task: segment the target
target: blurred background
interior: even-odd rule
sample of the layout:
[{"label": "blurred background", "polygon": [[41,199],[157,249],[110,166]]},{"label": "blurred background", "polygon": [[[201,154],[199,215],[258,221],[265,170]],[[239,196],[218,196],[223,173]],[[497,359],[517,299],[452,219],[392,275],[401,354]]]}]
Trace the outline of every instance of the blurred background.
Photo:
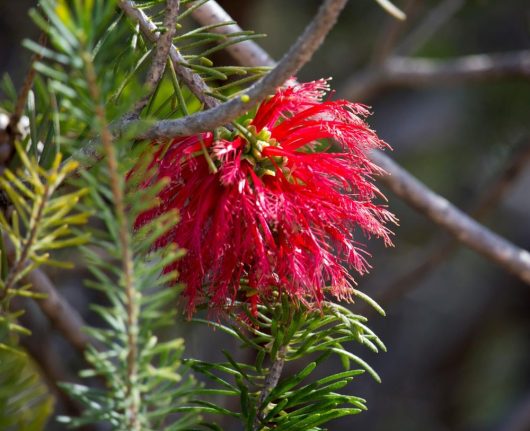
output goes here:
[{"label": "blurred background", "polygon": [[[466,211],[474,211],[487,226],[525,249],[530,249],[530,36],[530,5],[528,0],[395,0],[408,13],[407,21],[398,24],[371,0],[350,1],[338,24],[314,58],[299,74],[300,81],[333,76],[332,86],[339,96],[370,105],[374,113],[369,122],[393,148],[391,156],[427,185]],[[360,288],[382,303],[388,314],[385,319],[358,305],[354,305],[370,315],[370,325],[387,344],[388,353],[376,355],[351,346],[380,373],[383,383],[378,385],[365,375],[348,386],[351,393],[368,399],[369,412],[329,424],[329,430],[404,431],[530,431],[530,287],[465,247],[451,245],[450,236],[388,192],[389,204],[401,221],[395,232],[395,248],[386,248],[371,242],[373,274],[357,281]],[[268,34],[260,43],[275,59],[279,59],[314,14],[320,0],[220,0],[220,4],[245,28]],[[38,33],[26,13],[35,0],[0,1],[0,72],[7,72],[19,87],[31,55],[19,45],[23,38],[37,38]],[[418,78],[419,63],[406,63],[412,75],[396,79],[397,56],[441,61],[423,63],[432,72],[460,57],[485,53],[481,64],[503,60],[504,68],[497,73],[439,75]],[[49,330],[47,321],[36,311],[30,314],[38,329],[27,343],[41,360],[52,364],[58,355],[75,370],[80,358],[60,337]],[[83,273],[50,273],[65,296],[91,321],[87,303],[92,299],[82,286]],[[218,346],[233,342],[218,334],[199,328],[186,334],[190,354],[211,358]],[[68,381],[77,379],[70,371],[60,370]],[[60,425],[49,423],[47,430],[61,429]],[[232,62],[228,55],[215,61]],[[68,410],[66,400],[57,409]],[[54,349],[41,349],[52,342]],[[523,66],[515,60],[526,58]],[[329,363],[338,370],[341,364]]]}]

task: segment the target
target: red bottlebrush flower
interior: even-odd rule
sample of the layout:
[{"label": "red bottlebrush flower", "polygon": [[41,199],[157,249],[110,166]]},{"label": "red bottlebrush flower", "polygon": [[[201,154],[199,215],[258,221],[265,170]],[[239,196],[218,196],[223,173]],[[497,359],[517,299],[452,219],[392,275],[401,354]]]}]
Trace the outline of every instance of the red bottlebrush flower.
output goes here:
[{"label": "red bottlebrush flower", "polygon": [[390,233],[384,222],[396,220],[392,214],[371,200],[380,193],[372,181],[371,175],[382,171],[367,158],[370,150],[386,146],[363,120],[369,113],[366,107],[343,100],[322,101],[328,87],[325,79],[313,82],[286,86],[260,105],[254,117],[245,128],[223,133],[216,139],[213,132],[154,143],[155,153],[151,166],[155,175],[145,181],[144,186],[165,177],[170,181],[159,195],[159,206],[142,214],[136,221],[137,227],[169,210],[178,209],[182,220],[167,234],[158,240],[154,247],[161,247],[173,242],[187,250],[186,256],[167,270],[177,269],[185,286],[190,313],[198,303],[208,302],[211,307],[224,308],[237,299],[246,301],[254,306],[259,302],[274,300],[279,292],[308,305],[319,304],[327,290],[338,299],[351,299],[353,279],[349,271],[353,267],[360,275],[368,271],[367,254],[357,239],[359,233],[382,238],[391,246]]}]

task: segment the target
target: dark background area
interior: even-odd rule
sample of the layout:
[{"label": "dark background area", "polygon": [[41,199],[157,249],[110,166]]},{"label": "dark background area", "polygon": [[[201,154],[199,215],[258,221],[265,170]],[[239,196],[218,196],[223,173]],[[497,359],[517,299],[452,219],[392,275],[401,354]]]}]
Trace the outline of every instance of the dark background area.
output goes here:
[{"label": "dark background area", "polygon": [[[374,355],[351,346],[380,373],[383,381],[379,386],[366,375],[350,384],[348,391],[368,399],[369,412],[329,424],[329,430],[406,431],[519,431],[530,430],[530,287],[470,250],[460,247],[425,276],[402,284],[397,292],[393,282],[439,248],[449,236],[388,192],[389,205],[401,221],[395,231],[395,249],[371,243],[373,270],[370,276],[358,280],[360,288],[377,299],[385,292],[386,319],[371,314],[370,325],[386,343],[389,353]],[[530,80],[522,78],[503,77],[475,82],[434,82],[424,86],[383,88],[358,100],[373,107],[370,123],[393,148],[392,156],[427,185],[463,209],[469,209],[488,192],[507,164],[530,144]],[[506,52],[530,48],[530,6],[527,0],[467,0],[414,55],[442,60],[469,54]],[[373,62],[395,24],[372,0],[351,1],[324,45],[299,75],[301,81],[333,76],[332,86],[340,92],[347,80]],[[260,44],[278,60],[312,16],[321,1],[307,0],[233,0],[220,2],[242,27],[269,34]],[[31,55],[19,45],[24,37],[36,39],[38,33],[25,13],[33,0],[5,1],[0,2],[0,72],[8,72],[18,86],[22,80]],[[483,218],[486,225],[523,248],[530,249],[530,165],[504,195],[502,201]],[[86,291],[81,287],[84,274],[51,273],[66,297],[88,317]],[[228,343],[221,334],[199,329],[186,334],[190,354],[208,357],[219,347]],[[408,21],[399,28],[398,45],[441,1],[402,1],[396,4],[411,7]],[[54,346],[49,355],[60,355],[76,363],[75,356],[58,336],[39,339]],[[50,423],[48,430],[60,429]]]}]

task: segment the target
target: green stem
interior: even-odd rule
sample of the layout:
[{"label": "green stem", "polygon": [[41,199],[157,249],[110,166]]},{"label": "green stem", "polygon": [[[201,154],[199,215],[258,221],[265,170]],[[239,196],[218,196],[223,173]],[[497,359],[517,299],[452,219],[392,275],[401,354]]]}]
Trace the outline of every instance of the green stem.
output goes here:
[{"label": "green stem", "polygon": [[95,111],[101,131],[101,140],[106,158],[110,178],[110,182],[114,203],[116,217],[119,225],[119,241],[122,254],[121,259],[124,281],[127,315],[127,375],[125,396],[129,399],[127,406],[127,429],[131,431],[141,431],[141,425],[139,417],[141,402],[135,390],[138,384],[138,339],[139,311],[138,296],[136,291],[133,267],[133,261],[123,188],[121,184],[116,152],[106,118],[105,108],[101,102],[100,92],[91,58],[88,53],[84,53],[85,70],[90,94],[96,104]]},{"label": "green stem", "polygon": [[217,173],[218,171],[216,166],[209,154],[207,149],[201,136],[199,134],[199,139],[202,153],[205,158],[208,165],[211,173]]},{"label": "green stem", "polygon": [[0,292],[0,306],[3,310],[7,309],[5,302],[6,297],[8,297],[8,292],[13,289],[19,278],[19,274],[24,268],[37,238],[40,224],[44,211],[46,205],[52,193],[49,182],[46,182],[43,193],[41,197],[41,201],[36,208],[33,209],[32,217],[30,221],[30,230],[24,242],[20,256],[15,262],[9,271],[6,278],[3,289]]}]

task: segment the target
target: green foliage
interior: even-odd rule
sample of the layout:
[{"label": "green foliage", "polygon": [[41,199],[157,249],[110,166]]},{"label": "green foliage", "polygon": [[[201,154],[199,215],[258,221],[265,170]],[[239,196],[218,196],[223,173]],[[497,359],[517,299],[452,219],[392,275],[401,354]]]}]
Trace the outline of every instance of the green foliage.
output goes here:
[{"label": "green foliage", "polygon": [[[131,235],[131,244],[134,291],[132,299],[126,295],[124,270],[120,262],[125,254],[119,236],[121,227],[108,201],[111,194],[108,171],[104,164],[100,164],[87,173],[83,173],[83,181],[91,189],[87,206],[96,209],[102,228],[93,230],[93,242],[84,249],[85,259],[94,278],[86,285],[104,293],[108,301],[108,305],[96,305],[92,307],[106,324],[103,328],[86,328],[97,344],[88,348],[86,355],[90,368],[82,372],[83,377],[101,376],[107,384],[104,390],[81,385],[67,385],[69,392],[86,406],[82,418],[60,418],[74,426],[103,421],[109,423],[114,430],[132,430],[130,423],[130,407],[134,402],[139,406],[138,415],[139,430],[188,430],[198,419],[194,411],[176,415],[171,423],[167,423],[167,416],[178,412],[197,385],[180,361],[184,350],[183,339],[177,338],[165,339],[160,333],[175,322],[177,298],[182,287],[174,283],[175,273],[161,274],[162,269],[172,264],[183,253],[175,248],[154,252],[149,252],[150,244],[177,221],[176,214],[168,213]],[[129,220],[153,203],[155,189],[136,191],[127,202],[129,209]],[[134,346],[135,354],[131,356],[131,328],[134,332]],[[137,310],[136,318],[131,319],[131,305]],[[134,373],[129,361],[134,361]],[[141,169],[137,174],[138,178],[142,177]]]},{"label": "green foliage", "polygon": [[[48,120],[49,125],[53,121],[56,144],[61,146],[63,153],[70,154],[84,144],[85,140],[96,137],[92,134],[93,105],[85,75],[83,53],[89,54],[98,71],[98,81],[102,94],[109,95],[118,88],[123,79],[120,67],[124,67],[133,60],[132,49],[123,50],[123,42],[130,32],[128,27],[122,16],[116,13],[116,2],[97,0],[91,1],[41,0],[38,9],[31,9],[30,15],[34,22],[49,38],[46,48],[31,40],[24,40],[23,45],[33,52],[41,55],[43,59],[35,64],[35,68],[46,82],[42,86],[49,95],[52,115]],[[126,100],[124,106],[109,104],[108,116],[112,119],[118,117],[129,105]],[[117,50],[123,53],[116,62],[115,54]],[[42,102],[45,102],[45,96],[41,96]],[[111,63],[117,67],[108,67]]]},{"label": "green foliage", "polygon": [[[238,396],[240,403],[239,411],[233,412],[209,403],[210,411],[223,415],[229,415],[239,418],[247,431],[272,429],[295,431],[320,430],[319,426],[339,417],[357,414],[366,409],[365,400],[355,396],[341,394],[337,392],[365,370],[379,383],[380,377],[363,359],[346,349],[345,344],[353,341],[363,345],[375,352],[386,349],[383,343],[366,325],[367,318],[353,313],[345,307],[325,301],[321,310],[309,310],[300,305],[297,309],[286,300],[276,306],[260,306],[257,315],[253,315],[242,305],[245,317],[227,324],[215,323],[199,319],[194,320],[208,324],[233,336],[243,346],[257,351],[256,360],[253,364],[238,363],[225,351],[226,362],[213,364],[192,359],[187,361],[195,371],[204,375],[227,395]],[[313,372],[332,355],[338,355],[346,371],[318,379],[310,378]],[[278,364],[296,361],[307,363],[307,357],[311,361],[298,373],[271,383],[271,376],[277,373]],[[350,370],[351,362],[363,369]],[[203,406],[204,401],[196,401]]]},{"label": "green foliage", "polygon": [[[88,239],[89,234],[79,234],[71,230],[71,226],[86,223],[89,212],[75,212],[76,205],[87,190],[81,189],[75,192],[58,194],[57,190],[67,177],[77,166],[77,162],[71,161],[61,165],[61,154],[58,154],[49,170],[43,170],[35,159],[30,159],[19,144],[15,143],[23,168],[16,174],[6,169],[0,179],[0,189],[6,194],[13,206],[9,219],[0,211],[0,227],[7,243],[2,238],[0,251],[2,255],[0,285],[0,326],[6,326],[9,330],[27,333],[25,329],[16,323],[17,314],[9,312],[9,303],[14,296],[36,296],[31,290],[31,284],[19,285],[27,274],[43,264],[58,266],[64,268],[72,267],[70,263],[52,259],[49,252],[57,249],[81,245]],[[8,253],[12,255],[10,259],[6,259]],[[8,251],[8,244],[13,249]]]},{"label": "green foliage", "polygon": [[[220,34],[211,30],[218,30],[237,23],[233,21],[227,21],[205,26],[191,26],[187,23],[189,14],[209,0],[182,0],[181,5],[181,12],[177,20],[177,33],[173,40],[184,60],[181,64],[198,74],[207,82],[211,89],[210,95],[222,100],[237,93],[249,84],[261,77],[269,69],[268,67],[216,66],[212,60],[212,56],[232,45],[246,41],[261,38],[265,35],[247,31]],[[199,108],[198,100],[190,94],[189,89],[181,89],[181,83],[170,66],[166,71],[166,80],[162,80],[154,96],[154,100],[158,108],[157,116],[174,115],[179,112],[185,114],[187,110],[195,110]],[[151,53],[149,49],[150,45],[141,32],[137,31],[133,46],[141,55],[140,59],[131,70],[126,79],[127,83],[136,75],[142,64],[147,61]],[[137,6],[148,16],[153,18],[153,23],[162,31],[157,21],[163,10],[161,6],[165,6],[165,0],[137,2]],[[153,107],[147,109],[147,113],[154,114]]]},{"label": "green foliage", "polygon": [[42,169],[35,157],[29,157],[19,143],[15,142],[17,153],[22,166],[15,174],[7,168],[0,178],[0,191],[5,193],[12,205],[9,217],[0,212],[0,366],[0,429],[34,431],[44,429],[45,424],[53,410],[53,400],[42,381],[38,378],[38,371],[26,355],[17,347],[18,337],[29,334],[28,330],[17,322],[18,318],[24,311],[11,311],[10,301],[16,296],[40,299],[39,295],[32,291],[32,285],[23,283],[24,276],[44,264],[67,268],[71,267],[70,263],[51,258],[49,253],[60,248],[80,246],[90,236],[73,231],[71,226],[86,224],[89,212],[76,212],[77,201],[86,193],[86,189],[65,193],[58,190],[68,175],[77,167],[77,163],[72,161],[61,164],[61,153],[57,154],[49,169]]},{"label": "green foliage", "polygon": [[[104,388],[94,388],[83,385],[65,385],[66,389],[85,406],[82,416],[77,418],[65,417],[59,418],[73,426],[103,422],[118,430],[188,430],[199,419],[195,410],[182,411],[188,396],[193,394],[196,384],[180,363],[184,347],[181,339],[163,336],[163,330],[174,322],[176,310],[174,306],[181,289],[173,272],[162,273],[163,269],[171,266],[183,253],[174,247],[151,252],[151,244],[179,220],[176,214],[168,213],[137,230],[132,229],[134,221],[139,214],[155,205],[155,197],[163,184],[143,190],[138,186],[146,174],[146,166],[134,166],[135,157],[146,149],[132,148],[128,138],[111,142],[96,142],[96,151],[107,157],[88,171],[82,171],[76,183],[79,188],[88,190],[85,207],[95,213],[90,244],[83,249],[86,263],[93,277],[86,285],[103,293],[107,300],[107,304],[92,306],[105,324],[102,328],[86,328],[96,343],[87,348],[86,357],[90,367],[82,372],[83,377],[101,377],[106,383]],[[107,8],[109,2],[73,2],[70,8],[66,2],[43,1],[42,9],[51,25],[47,28],[53,50],[48,48],[47,57],[55,63],[45,69],[55,84],[72,103],[62,105],[63,113],[83,125],[83,137],[100,136],[108,134],[107,123],[116,113],[111,105],[106,111],[103,104],[109,94],[109,82],[105,81],[108,68],[103,53],[105,44],[111,43],[115,34],[85,24],[89,22],[113,22],[111,30],[119,27],[121,19],[112,20],[113,8]],[[134,174],[125,182],[125,175],[134,167]],[[74,94],[81,102],[73,104]],[[53,71],[61,70],[61,75],[54,76]]]},{"label": "green foliage", "polygon": [[[4,431],[36,431],[43,430],[46,423],[53,410],[53,398],[48,394],[46,386],[40,380],[35,366],[22,351],[2,345],[0,349],[0,428]],[[4,334],[0,334],[0,339],[4,338]]]},{"label": "green foliage", "polygon": [[[72,151],[84,140],[94,138],[90,124],[92,112],[89,91],[83,70],[84,61],[81,52],[89,53],[98,75],[98,83],[107,112],[107,119],[111,122],[120,118],[132,105],[134,101],[140,99],[144,90],[142,82],[154,51],[152,45],[144,36],[122,13],[117,13],[116,2],[101,0],[85,1],[43,0],[39,3],[42,10],[32,9],[31,16],[37,25],[48,34],[51,46],[45,48],[30,40],[25,40],[23,45],[32,51],[43,55],[43,61],[36,63],[36,69],[47,79],[50,93],[56,97],[59,110],[56,116],[57,128],[61,130],[60,143],[70,145]],[[232,25],[232,21],[186,30],[190,12],[205,1],[183,2],[181,6],[183,11],[179,16],[177,33],[174,42],[183,56],[183,65],[203,77],[212,89],[212,96],[223,99],[236,93],[249,83],[263,75],[267,68],[234,66],[216,66],[206,57],[232,44],[262,36],[247,32],[222,35],[211,32],[212,28]],[[201,108],[199,101],[177,76],[170,63],[143,113],[147,117],[165,118],[183,115]],[[164,0],[138,2],[137,6],[149,16],[153,16],[153,24],[160,25],[158,19],[163,10]]]}]

